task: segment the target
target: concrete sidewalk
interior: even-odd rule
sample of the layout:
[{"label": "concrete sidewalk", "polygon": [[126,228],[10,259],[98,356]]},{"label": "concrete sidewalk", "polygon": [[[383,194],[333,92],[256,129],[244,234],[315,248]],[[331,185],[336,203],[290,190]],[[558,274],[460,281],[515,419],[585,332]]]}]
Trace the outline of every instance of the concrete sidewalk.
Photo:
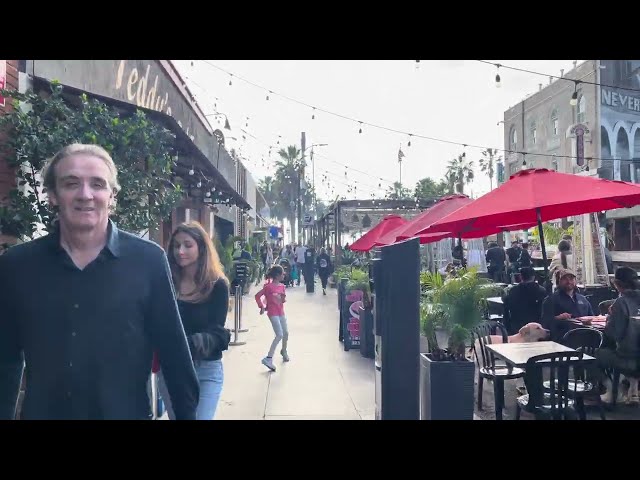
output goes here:
[{"label": "concrete sidewalk", "polygon": [[[320,287],[313,294],[306,293],[304,285],[287,289],[287,300],[285,308],[290,333],[288,350],[291,361],[284,364],[278,350],[273,359],[278,371],[272,373],[260,363],[275,336],[266,314],[261,317],[253,297],[260,287],[253,286],[249,294],[243,298],[243,327],[250,331],[240,334],[240,340],[248,343],[240,346],[230,346],[223,356],[225,381],[215,419],[374,419],[374,360],[361,357],[359,350],[344,351],[338,335],[337,289],[327,289],[327,296],[323,296]],[[229,313],[227,327],[233,330],[233,312]]]}]

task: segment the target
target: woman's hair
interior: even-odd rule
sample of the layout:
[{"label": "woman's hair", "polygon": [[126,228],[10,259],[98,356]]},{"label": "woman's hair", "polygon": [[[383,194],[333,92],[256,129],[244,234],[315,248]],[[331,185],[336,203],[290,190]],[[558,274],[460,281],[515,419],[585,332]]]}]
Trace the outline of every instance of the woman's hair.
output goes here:
[{"label": "woman's hair", "polygon": [[568,268],[567,261],[567,255],[571,250],[571,242],[568,240],[561,240],[558,244],[558,251],[560,252],[560,256],[561,262],[563,268]]},{"label": "woman's hair", "polygon": [[266,277],[272,280],[273,280],[284,273],[284,269],[279,265],[272,265],[274,266],[270,267],[266,274]]},{"label": "woman's hair", "polygon": [[634,270],[629,267],[618,267],[615,273],[615,283],[623,290],[640,290],[640,281],[637,274]]},{"label": "woman's hair", "polygon": [[196,303],[200,303],[207,299],[215,283],[219,279],[223,279],[227,284],[228,281],[217,251],[214,246],[211,239],[199,222],[192,221],[188,223],[184,223],[175,228],[170,239],[168,247],[168,257],[173,279],[176,286],[180,286],[180,281],[182,277],[182,269],[177,263],[175,257],[175,238],[178,233],[184,233],[193,238],[198,247],[198,252],[197,267],[194,280],[196,287],[194,291],[189,294]]}]

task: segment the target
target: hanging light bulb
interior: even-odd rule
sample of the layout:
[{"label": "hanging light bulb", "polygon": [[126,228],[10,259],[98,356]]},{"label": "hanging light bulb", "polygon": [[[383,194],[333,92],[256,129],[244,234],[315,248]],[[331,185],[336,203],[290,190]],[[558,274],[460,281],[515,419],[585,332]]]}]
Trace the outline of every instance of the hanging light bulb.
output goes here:
[{"label": "hanging light bulb", "polygon": [[359,134],[362,134],[362,123],[360,120],[359,125],[360,123]]},{"label": "hanging light bulb", "polygon": [[200,182],[199,180],[196,185],[198,187],[196,188],[201,188],[202,184],[201,180]]},{"label": "hanging light bulb", "polygon": [[499,72],[500,64],[496,65],[497,69],[497,71],[495,79],[496,84],[496,88],[501,88],[501,79],[499,73]]},{"label": "hanging light bulb", "polygon": [[270,99],[269,94],[273,93],[271,92],[270,90],[268,95],[267,93],[266,100],[268,101]]},{"label": "hanging light bulb", "polygon": [[411,140],[412,134],[409,134],[409,140],[407,146],[410,147],[411,147]]},{"label": "hanging light bulb", "polygon": [[418,70],[420,69],[420,60],[416,60],[415,69]]},{"label": "hanging light bulb", "polygon": [[574,91],[571,98],[570,102],[569,102],[571,106],[576,106],[578,102],[578,98],[577,89],[578,82],[576,81],[574,85]]},{"label": "hanging light bulb", "polygon": [[527,167],[526,156],[527,155],[523,153],[523,161],[522,165],[525,169]]},{"label": "hanging light bulb", "polygon": [[316,108],[314,106],[313,108],[312,119],[313,121],[315,118],[315,112]]},{"label": "hanging light bulb", "polygon": [[194,67],[194,63],[195,62],[191,61],[191,67]]},{"label": "hanging light bulb", "polygon": [[211,197],[211,192],[206,192],[205,195],[208,199],[209,198]]},{"label": "hanging light bulb", "polygon": [[188,173],[191,177],[192,176],[195,174],[194,168],[193,170],[193,166],[189,171]]}]

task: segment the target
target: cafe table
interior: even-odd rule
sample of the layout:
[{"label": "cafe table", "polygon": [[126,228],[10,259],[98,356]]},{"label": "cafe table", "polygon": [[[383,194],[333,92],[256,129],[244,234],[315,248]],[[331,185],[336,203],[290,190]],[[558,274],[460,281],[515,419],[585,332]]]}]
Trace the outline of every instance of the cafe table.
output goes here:
[{"label": "cafe table", "polygon": [[[542,341],[538,342],[519,343],[489,344],[485,346],[492,352],[495,356],[505,361],[506,363],[519,368],[524,368],[529,359],[536,356],[553,353],[567,353],[576,352],[576,350],[552,341]],[[584,362],[591,362],[596,361],[594,357],[584,354],[582,358]]]}]

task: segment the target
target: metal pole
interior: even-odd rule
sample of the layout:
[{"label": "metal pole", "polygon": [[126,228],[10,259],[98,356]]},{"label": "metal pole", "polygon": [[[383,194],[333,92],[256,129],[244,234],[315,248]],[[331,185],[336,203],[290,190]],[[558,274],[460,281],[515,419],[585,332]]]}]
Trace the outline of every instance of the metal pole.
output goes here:
[{"label": "metal pole", "polygon": [[545,287],[548,293],[551,293],[551,283],[548,274],[547,256],[543,230],[540,207],[536,209],[540,241],[541,245],[543,261],[543,265],[545,277]]},{"label": "metal pole", "polygon": [[237,302],[239,313],[238,315],[239,319],[238,323],[239,325],[239,330],[237,330],[241,333],[245,333],[249,331],[249,329],[245,328],[243,330],[242,325],[242,308],[243,304],[242,299],[242,287],[240,287],[240,297],[238,301]]},{"label": "metal pole", "polygon": [[158,417],[158,379],[156,374],[152,372],[150,381],[151,379],[152,413],[152,418],[157,421]]},{"label": "metal pole", "polygon": [[241,302],[241,288],[243,288],[239,285],[235,287],[234,324],[234,340],[228,344],[234,346],[243,345],[247,343],[239,340],[240,324],[240,319],[239,302]]}]

